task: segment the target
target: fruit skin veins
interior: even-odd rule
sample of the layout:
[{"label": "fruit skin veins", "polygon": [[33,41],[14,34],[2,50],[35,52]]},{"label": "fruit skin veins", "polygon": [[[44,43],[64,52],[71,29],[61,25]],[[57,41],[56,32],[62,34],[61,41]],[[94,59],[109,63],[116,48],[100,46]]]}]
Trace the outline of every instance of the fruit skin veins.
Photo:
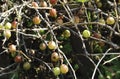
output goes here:
[{"label": "fruit skin veins", "polygon": [[57,52],[53,52],[51,56],[51,61],[56,62],[59,60],[59,56]]},{"label": "fruit skin veins", "polygon": [[82,34],[84,36],[82,37],[89,38],[90,36],[91,35],[89,30],[84,30]]},{"label": "fruit skin veins", "polygon": [[54,69],[53,67],[53,72],[55,76],[58,76],[60,73],[60,68],[59,67],[55,67]]},{"label": "fruit skin veins", "polygon": [[41,51],[42,50],[45,50],[46,48],[46,44],[45,43],[41,43],[39,47]]},{"label": "fruit skin veins", "polygon": [[57,17],[57,13],[56,9],[50,9],[49,12],[51,17]]},{"label": "fruit skin veins", "polygon": [[9,49],[8,47],[9,52],[13,53],[16,52],[16,46],[13,44],[9,45]]},{"label": "fruit skin veins", "polygon": [[108,17],[106,21],[107,24],[111,25],[115,23],[115,19],[112,17]]},{"label": "fruit skin veins", "polygon": [[11,29],[12,25],[10,22],[7,22],[5,25],[5,29]]},{"label": "fruit skin veins", "polygon": [[57,4],[57,1],[59,0],[48,0],[51,2],[49,3],[53,5]]},{"label": "fruit skin veins", "polygon": [[5,38],[9,39],[11,36],[11,31],[9,30],[5,30],[3,34]]},{"label": "fruit skin veins", "polygon": [[49,41],[48,46],[49,50],[50,48],[51,50],[56,49],[56,43],[53,41]]},{"label": "fruit skin veins", "polygon": [[60,70],[62,74],[66,74],[69,70],[68,66],[64,64],[60,65]]},{"label": "fruit skin veins", "polygon": [[29,62],[25,62],[23,65],[23,69],[25,70],[29,70],[31,68],[31,64]]},{"label": "fruit skin veins", "polygon": [[33,19],[33,23],[36,24],[40,24],[41,20],[39,17],[40,16],[35,16]]},{"label": "fruit skin veins", "polygon": [[15,57],[14,60],[17,64],[18,63],[22,62],[22,57],[18,55],[18,56]]}]

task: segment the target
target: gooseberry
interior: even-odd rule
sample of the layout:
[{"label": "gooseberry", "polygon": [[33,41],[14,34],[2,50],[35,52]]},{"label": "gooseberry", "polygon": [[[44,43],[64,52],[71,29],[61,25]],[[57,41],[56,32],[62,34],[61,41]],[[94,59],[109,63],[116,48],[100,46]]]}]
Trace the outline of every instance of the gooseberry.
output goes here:
[{"label": "gooseberry", "polygon": [[90,36],[91,35],[89,30],[84,30],[82,34],[84,36],[82,37],[89,38]]},{"label": "gooseberry", "polygon": [[50,0],[50,4],[54,5],[58,3],[56,2],[59,0]]},{"label": "gooseberry", "polygon": [[69,70],[68,66],[64,64],[60,65],[60,70],[62,74],[66,74]]},{"label": "gooseberry", "polygon": [[36,8],[38,7],[38,3],[36,2],[32,2],[32,6]]},{"label": "gooseberry", "polygon": [[9,52],[13,53],[16,52],[16,46],[13,44],[9,45],[9,49],[8,47]]},{"label": "gooseberry", "polygon": [[31,64],[29,62],[25,62],[23,65],[23,69],[25,70],[29,70],[31,68]]},{"label": "gooseberry", "polygon": [[55,67],[54,69],[53,67],[53,72],[55,76],[58,76],[60,73],[60,68],[59,67]]},{"label": "gooseberry", "polygon": [[51,55],[51,61],[56,62],[59,60],[59,56],[57,52],[53,52]]},{"label": "gooseberry", "polygon": [[40,4],[41,7],[47,7],[47,5],[46,1],[41,1]]},{"label": "gooseberry", "polygon": [[48,46],[48,48],[52,50],[56,48],[56,43],[53,41],[49,41]]},{"label": "gooseberry", "polygon": [[9,30],[5,30],[3,34],[5,38],[9,39],[11,36],[11,31]]},{"label": "gooseberry", "polygon": [[53,17],[57,17],[57,13],[56,9],[50,9],[49,12],[50,16]]},{"label": "gooseberry", "polygon": [[10,22],[7,22],[4,27],[6,28],[4,29],[11,29],[12,26]]},{"label": "gooseberry", "polygon": [[22,61],[22,57],[19,55],[17,55],[14,59],[14,60],[16,63],[20,63]]},{"label": "gooseberry", "polygon": [[63,33],[63,34],[65,38],[69,38],[71,35],[71,34],[69,30],[65,30]]},{"label": "gooseberry", "polygon": [[12,24],[12,28],[15,29],[16,29],[17,25],[17,21],[13,21]]},{"label": "gooseberry", "polygon": [[46,44],[45,43],[41,43],[39,47],[41,51],[42,50],[45,50],[46,48]]},{"label": "gooseberry", "polygon": [[110,16],[106,19],[106,23],[110,25],[111,25],[115,23],[115,19],[112,17]]},{"label": "gooseberry", "polygon": [[39,16],[35,16],[33,19],[33,23],[36,24],[40,24],[41,20]]}]

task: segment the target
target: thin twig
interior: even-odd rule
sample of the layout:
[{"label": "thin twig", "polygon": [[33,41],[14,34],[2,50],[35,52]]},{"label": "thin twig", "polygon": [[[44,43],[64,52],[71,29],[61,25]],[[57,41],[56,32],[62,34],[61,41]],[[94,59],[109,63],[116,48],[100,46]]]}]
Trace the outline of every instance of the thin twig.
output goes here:
[{"label": "thin twig", "polygon": [[97,69],[101,62],[104,58],[106,55],[112,48],[109,48],[104,54],[98,62],[93,72],[91,79],[94,79],[96,72]]},{"label": "thin twig", "polygon": [[114,57],[109,60],[106,61],[102,64],[104,65],[111,62],[116,59],[120,57],[120,55],[119,55],[115,57]]},{"label": "thin twig", "polygon": [[14,64],[9,65],[6,67],[1,69],[0,72],[0,73],[14,66],[15,64],[16,66],[16,63],[12,63]]}]

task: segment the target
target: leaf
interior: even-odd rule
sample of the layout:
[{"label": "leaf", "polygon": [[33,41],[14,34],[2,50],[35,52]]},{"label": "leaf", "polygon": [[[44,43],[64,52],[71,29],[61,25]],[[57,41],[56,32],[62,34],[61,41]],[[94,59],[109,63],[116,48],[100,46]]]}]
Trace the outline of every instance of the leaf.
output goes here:
[{"label": "leaf", "polygon": [[74,67],[75,70],[78,70],[79,69],[79,65],[77,64],[75,64]]},{"label": "leaf", "polygon": [[72,51],[72,47],[71,47],[70,43],[66,43],[63,47],[64,49],[62,50],[66,53],[68,53]]},{"label": "leaf", "polygon": [[15,57],[16,56],[16,52],[14,52],[10,54],[12,55],[10,56]]},{"label": "leaf", "polygon": [[98,79],[106,79],[102,76],[104,75],[100,75],[99,74]]},{"label": "leaf", "polygon": [[18,72],[14,72],[16,73],[13,73],[10,75],[10,79],[19,79],[18,74]]},{"label": "leaf", "polygon": [[88,0],[77,0],[75,1],[84,3],[90,1]]},{"label": "leaf", "polygon": [[103,51],[101,47],[102,46],[96,45],[95,44],[94,51],[95,52],[97,52],[102,53]]}]

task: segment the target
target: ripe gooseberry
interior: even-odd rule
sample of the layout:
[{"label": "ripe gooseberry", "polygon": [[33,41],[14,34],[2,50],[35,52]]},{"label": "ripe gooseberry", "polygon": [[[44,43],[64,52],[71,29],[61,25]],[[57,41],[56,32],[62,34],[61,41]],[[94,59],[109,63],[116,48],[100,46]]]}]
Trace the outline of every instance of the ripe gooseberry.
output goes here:
[{"label": "ripe gooseberry", "polygon": [[48,0],[51,2],[49,3],[53,5],[57,4],[57,1],[59,0]]},{"label": "ripe gooseberry", "polygon": [[89,30],[84,30],[82,34],[84,36],[82,37],[89,38],[90,36],[91,35]]},{"label": "ripe gooseberry", "polygon": [[33,23],[36,24],[40,24],[41,20],[39,16],[35,16],[33,19]]},{"label": "ripe gooseberry", "polygon": [[9,30],[5,30],[3,34],[5,38],[9,39],[11,36],[11,31]]},{"label": "ripe gooseberry", "polygon": [[13,53],[16,52],[16,46],[13,44],[11,44],[11,46],[10,44],[8,48],[9,52]]},{"label": "ripe gooseberry", "polygon": [[57,13],[56,9],[50,9],[49,12],[50,16],[53,17],[57,17]]},{"label": "ripe gooseberry", "polygon": [[19,55],[17,55],[14,59],[14,60],[16,63],[20,63],[22,61],[22,57]]},{"label": "ripe gooseberry", "polygon": [[25,70],[29,70],[31,68],[31,64],[29,62],[25,62],[23,65],[23,69]]},{"label": "ripe gooseberry", "polygon": [[45,50],[46,48],[46,44],[45,43],[41,43],[39,47],[41,51],[42,50]]},{"label": "ripe gooseberry", "polygon": [[69,38],[71,35],[71,34],[69,30],[65,30],[63,33],[63,34],[65,38]]},{"label": "ripe gooseberry", "polygon": [[115,19],[112,17],[110,16],[106,19],[106,23],[110,25],[111,25],[115,23]]},{"label": "ripe gooseberry", "polygon": [[63,24],[63,19],[59,17],[60,18],[57,18],[56,22],[59,24]]},{"label": "ripe gooseberry", "polygon": [[7,22],[4,27],[6,28],[4,29],[11,29],[12,26],[10,22]]},{"label": "ripe gooseberry", "polygon": [[102,17],[100,20],[99,18],[99,23],[104,24],[105,24],[105,21]]},{"label": "ripe gooseberry", "polygon": [[101,38],[101,34],[100,33],[96,33],[96,31],[93,35],[94,37],[100,39]]},{"label": "ripe gooseberry", "polygon": [[69,70],[68,66],[64,64],[60,65],[60,70],[62,74],[66,74]]},{"label": "ripe gooseberry", "polygon": [[56,62],[59,60],[59,56],[57,52],[53,52],[51,55],[51,61]]},{"label": "ripe gooseberry", "polygon": [[41,1],[40,4],[41,7],[47,7],[47,5],[46,1]]},{"label": "ripe gooseberry", "polygon": [[60,68],[59,67],[55,67],[54,69],[53,67],[53,72],[55,76],[58,76],[60,73]]},{"label": "ripe gooseberry", "polygon": [[52,50],[56,48],[56,43],[53,41],[49,41],[48,46],[48,48]]},{"label": "ripe gooseberry", "polygon": [[17,21],[13,21],[12,24],[12,28],[15,29],[16,29],[17,25]]},{"label": "ripe gooseberry", "polygon": [[36,2],[32,2],[32,6],[36,8],[38,7],[38,3]]}]

